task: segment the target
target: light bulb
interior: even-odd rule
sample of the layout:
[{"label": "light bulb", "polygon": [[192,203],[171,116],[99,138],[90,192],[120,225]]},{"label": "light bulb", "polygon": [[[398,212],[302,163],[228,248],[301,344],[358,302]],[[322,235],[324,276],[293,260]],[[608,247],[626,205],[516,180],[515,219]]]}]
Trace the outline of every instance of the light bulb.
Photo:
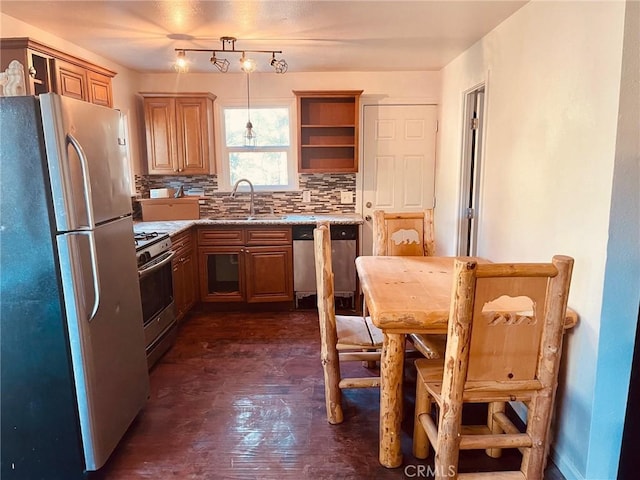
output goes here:
[{"label": "light bulb", "polygon": [[256,67],[255,61],[252,59],[247,57],[243,54],[241,58],[240,57],[241,68],[244,72],[249,73],[255,71]]},{"label": "light bulb", "polygon": [[183,51],[178,51],[177,53],[177,57],[175,62],[174,67],[177,72],[187,72],[188,70],[188,63],[186,59],[185,52]]},{"label": "light bulb", "polygon": [[257,135],[255,131],[251,122],[252,121],[248,121],[246,124],[244,136],[244,140],[245,146],[256,146],[257,139]]}]

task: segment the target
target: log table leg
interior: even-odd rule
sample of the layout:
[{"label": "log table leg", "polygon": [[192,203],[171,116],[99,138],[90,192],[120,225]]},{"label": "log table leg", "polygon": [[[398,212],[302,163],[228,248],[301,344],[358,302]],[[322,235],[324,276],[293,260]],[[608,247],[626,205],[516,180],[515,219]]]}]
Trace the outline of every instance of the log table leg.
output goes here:
[{"label": "log table leg", "polygon": [[388,468],[396,468],[402,464],[401,438],[402,402],[402,388],[405,334],[389,334],[385,333],[384,338],[381,361],[380,424],[380,443],[379,460],[382,465]]}]

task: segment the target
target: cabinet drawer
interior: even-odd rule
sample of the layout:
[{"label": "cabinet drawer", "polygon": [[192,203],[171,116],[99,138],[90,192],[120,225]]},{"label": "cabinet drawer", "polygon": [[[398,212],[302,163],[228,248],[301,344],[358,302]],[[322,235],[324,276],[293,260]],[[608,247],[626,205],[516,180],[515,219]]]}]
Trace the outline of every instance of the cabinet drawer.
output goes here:
[{"label": "cabinet drawer", "polygon": [[292,236],[290,227],[275,228],[271,227],[262,228],[256,227],[246,228],[246,246],[259,245],[287,245],[292,243]]},{"label": "cabinet drawer", "polygon": [[198,245],[244,245],[244,230],[241,228],[225,228],[223,229],[200,229],[198,232]]}]

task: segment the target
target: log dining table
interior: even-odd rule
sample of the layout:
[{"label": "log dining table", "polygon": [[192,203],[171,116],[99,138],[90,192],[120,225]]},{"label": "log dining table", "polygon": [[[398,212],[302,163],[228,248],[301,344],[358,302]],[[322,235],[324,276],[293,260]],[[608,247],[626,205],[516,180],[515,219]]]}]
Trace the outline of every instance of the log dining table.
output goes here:
[{"label": "log dining table", "polygon": [[[380,393],[379,460],[386,468],[396,468],[402,464],[401,438],[402,390],[405,343],[405,336],[409,333],[446,334],[451,296],[454,257],[368,256],[361,256],[356,259],[356,266],[364,299],[373,323],[383,331],[384,336],[380,369],[381,382]],[[577,315],[568,309],[565,327],[572,327],[577,321]],[[484,258],[466,257],[479,263],[489,263]]]}]

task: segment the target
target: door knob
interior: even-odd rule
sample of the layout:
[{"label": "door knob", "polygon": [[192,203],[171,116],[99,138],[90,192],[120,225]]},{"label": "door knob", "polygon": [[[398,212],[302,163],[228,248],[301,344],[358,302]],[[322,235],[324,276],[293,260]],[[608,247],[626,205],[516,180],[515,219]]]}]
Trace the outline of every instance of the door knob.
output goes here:
[{"label": "door knob", "polygon": [[371,221],[371,219],[372,219],[370,215],[366,215],[365,218],[366,221]]},{"label": "door knob", "polygon": [[371,202],[367,202],[366,205],[367,208],[371,208],[372,207],[372,203]]}]

